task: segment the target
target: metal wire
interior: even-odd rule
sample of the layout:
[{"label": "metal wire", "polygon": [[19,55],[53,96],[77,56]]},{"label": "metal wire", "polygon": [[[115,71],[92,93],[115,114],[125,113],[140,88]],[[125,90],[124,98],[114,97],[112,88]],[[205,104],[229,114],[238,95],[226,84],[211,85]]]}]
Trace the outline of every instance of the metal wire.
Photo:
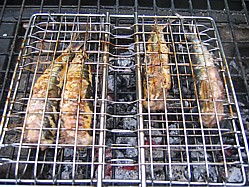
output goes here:
[{"label": "metal wire", "polygon": [[[153,17],[145,16],[139,16],[138,26],[140,31],[134,34],[139,35],[140,41],[135,44],[143,46],[144,62],[141,67],[147,72],[148,67],[148,63],[146,59],[149,55],[146,51],[149,45],[148,38],[153,34],[152,27],[157,23],[164,25],[168,25],[164,31],[164,37],[167,38],[166,44],[170,49],[169,56],[172,56],[169,62],[171,73],[172,87],[168,95],[164,96],[162,101],[166,107],[163,111],[151,111],[149,107],[142,113],[144,120],[144,129],[140,129],[146,134],[147,142],[145,157],[146,159],[146,171],[150,173],[147,176],[147,182],[155,184],[174,184],[223,185],[224,183],[232,185],[243,185],[246,181],[246,175],[243,176],[244,170],[243,164],[248,162],[248,158],[242,156],[243,152],[248,152],[245,134],[243,131],[243,126],[234,91],[225,57],[214,22],[210,18],[184,17],[171,17],[157,16]],[[194,22],[197,27],[197,33],[200,39],[219,62],[218,67],[220,71],[223,83],[225,84],[225,97],[222,101],[225,108],[225,119],[221,121],[217,121],[217,126],[213,128],[206,128],[202,123],[202,112],[199,98],[198,83],[194,69],[196,65],[191,56],[195,53],[190,51],[191,45],[187,38],[191,22]],[[231,176],[235,174],[231,171],[237,170],[237,162],[241,163],[241,167],[239,172],[241,176],[240,180],[241,184],[232,182]],[[243,137],[245,146],[237,146],[241,139],[238,137]],[[231,144],[227,142],[230,137],[235,142]],[[232,150],[237,153],[232,156],[229,152]],[[138,100],[143,101],[148,99],[143,97]],[[151,76],[146,73],[145,78]],[[216,111],[216,116],[219,116],[218,111]],[[148,100],[149,103],[153,101]],[[147,81],[147,87],[149,86]]]},{"label": "metal wire", "polygon": [[[98,140],[101,124],[99,124],[100,115],[100,103],[106,101],[101,98],[102,88],[101,84],[106,83],[106,76],[103,77],[103,69],[105,62],[103,55],[103,43],[107,43],[104,30],[105,24],[103,21],[105,15],[64,15],[56,14],[52,15],[46,14],[37,14],[32,17],[30,21],[18,62],[15,69],[8,97],[11,98],[6,104],[3,116],[7,116],[1,120],[1,153],[1,173],[5,167],[8,171],[5,179],[1,178],[1,182],[38,184],[43,183],[54,183],[58,184],[63,181],[63,183],[74,184],[80,183],[90,184],[94,182],[94,172],[97,167],[98,159],[97,153],[98,145]],[[87,37],[77,39],[85,42],[83,49],[88,56],[85,63],[90,65],[92,71],[94,83],[94,94],[90,100],[94,105],[91,115],[93,115],[93,120],[92,129],[90,133],[94,139],[92,144],[83,148],[79,148],[76,144],[72,145],[60,144],[59,136],[56,137],[56,141],[51,145],[44,145],[50,147],[44,151],[41,150],[41,135],[37,143],[28,143],[23,140],[25,129],[26,112],[27,104],[31,98],[31,92],[37,79],[51,62],[53,64],[55,59],[70,43],[75,42],[71,37],[77,33],[84,36],[87,32]],[[60,121],[59,119],[57,132],[60,133]],[[40,134],[43,130],[39,128]],[[90,27],[87,31],[85,27]],[[48,95],[44,99],[48,100]],[[10,153],[5,152],[10,149]],[[24,90],[28,88],[27,92]]]},{"label": "metal wire", "polygon": [[[153,16],[129,15],[77,14],[36,14],[31,18],[11,84],[1,123],[0,156],[0,171],[7,171],[5,175],[1,174],[0,183],[33,184],[80,184],[101,186],[106,185],[158,185],[162,184],[207,185],[242,185],[246,183],[245,165],[248,165],[248,148],[239,108],[228,67],[214,21],[210,18],[200,17]],[[93,141],[91,145],[78,147],[75,143],[71,145],[60,144],[60,119],[57,128],[51,128],[57,131],[56,141],[51,144],[41,144],[41,137],[37,143],[28,143],[23,141],[25,129],[24,122],[26,118],[26,112],[33,87],[37,79],[54,60],[72,41],[73,33],[79,33],[87,37],[82,39],[85,43],[83,48],[88,57],[85,63],[91,65],[94,92],[90,100],[94,105],[92,112],[93,117],[91,131]],[[194,22],[197,29],[197,34],[200,40],[215,57],[222,81],[225,87],[224,92],[225,98],[221,100],[225,109],[224,114],[220,114],[215,110],[217,125],[212,128],[204,127],[202,120],[203,115],[196,77],[194,70],[196,66],[192,59],[193,52],[189,49],[194,45],[186,38],[192,32],[188,29]],[[148,55],[149,38],[153,33],[152,29],[155,23],[166,26],[163,32],[169,52],[170,77],[173,83],[170,90],[163,90],[163,98],[159,101],[164,103],[164,110],[155,111],[143,108],[143,102],[149,98],[144,98],[144,87],[148,87]],[[44,145],[48,148],[44,151],[40,150]],[[224,119],[218,120],[220,115],[224,115]]]}]

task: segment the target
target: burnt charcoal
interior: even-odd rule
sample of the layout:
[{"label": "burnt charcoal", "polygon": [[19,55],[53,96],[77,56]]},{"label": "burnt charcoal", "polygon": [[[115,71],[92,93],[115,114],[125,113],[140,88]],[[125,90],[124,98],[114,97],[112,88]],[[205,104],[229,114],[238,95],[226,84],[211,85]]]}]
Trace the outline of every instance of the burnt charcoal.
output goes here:
[{"label": "burnt charcoal", "polygon": [[[86,12],[91,11],[102,13],[110,12],[111,16],[99,17],[93,14],[85,16],[70,16],[69,14],[60,16],[43,15],[33,22],[23,46],[24,52],[21,56],[22,65],[18,68],[16,79],[20,78],[20,87],[16,88],[17,80],[13,81],[10,102],[7,108],[6,125],[4,124],[0,153],[1,157],[0,172],[1,182],[5,179],[11,179],[18,184],[29,183],[64,185],[66,184],[85,185],[84,179],[88,185],[96,185],[96,177],[101,177],[102,186],[136,185],[140,182],[142,171],[146,174],[146,185],[168,185],[172,184],[207,185],[222,185],[226,183],[233,185],[244,182],[243,167],[248,164],[246,142],[236,102],[236,96],[243,116],[242,120],[246,125],[248,121],[248,101],[245,76],[249,66],[247,57],[248,42],[246,17],[238,2],[217,3],[213,0],[208,3],[212,11],[202,9],[208,5],[204,2],[201,6],[196,0],[167,1],[161,2],[157,0],[148,2],[138,1],[136,5],[130,1],[116,1],[104,2],[104,0],[89,2],[79,2],[74,0],[68,3],[63,0],[58,12],[71,12],[70,9]],[[85,23],[87,19],[90,28],[85,44],[87,56],[86,61],[92,68],[94,86],[93,91],[93,101],[94,117],[90,134],[94,137],[93,143],[83,148],[61,148],[60,144],[54,143],[44,151],[40,150],[37,144],[20,144],[27,103],[35,81],[34,76],[35,71],[39,77],[50,61],[62,52],[52,50],[56,47],[60,50],[68,46],[71,35],[70,29],[74,23],[80,32],[86,29]],[[195,61],[191,58],[192,44],[186,38],[190,31],[189,27],[192,23],[198,28],[198,36],[215,58],[215,63],[223,80],[225,97],[223,102],[225,117],[214,128],[206,128],[199,123],[200,109],[197,102],[199,95],[195,71]],[[164,35],[169,51],[170,76],[172,85],[164,99],[165,106],[162,110],[152,111],[140,108],[142,100],[138,95],[138,85],[144,87],[137,80],[137,73],[145,67],[145,62],[148,55],[148,42],[154,23],[165,24]],[[7,82],[9,86],[24,33],[24,28],[20,28],[16,42],[14,33],[6,37],[4,32],[1,39],[8,43],[13,42],[14,53],[11,57],[9,48],[0,47],[2,63],[1,77],[5,75],[6,59],[12,58]],[[13,2],[7,2],[7,6],[3,6],[1,25],[15,25],[19,16],[23,11],[17,11],[19,3],[12,7]],[[186,17],[182,15],[208,15],[216,19],[225,51],[226,59],[224,58],[215,26],[210,19],[199,17]],[[57,11],[56,3],[44,1],[40,8],[35,0],[36,12],[47,10]],[[31,0],[24,3],[24,11],[23,18],[27,19],[30,15],[29,9],[33,6]],[[131,14],[138,11],[137,24],[134,16],[118,16],[128,11],[125,5],[129,6]],[[173,18],[164,15],[174,13],[175,7],[181,15]],[[227,71],[226,60],[234,83],[234,89],[230,82],[230,76]],[[157,15],[161,14],[164,16],[142,16],[153,11]],[[145,158],[145,172],[141,167],[141,160]],[[102,77],[105,65],[107,69],[107,77]],[[3,96],[7,96],[9,89],[5,86]],[[229,10],[224,10],[227,6],[234,13],[229,16]],[[105,155],[98,155],[102,147]],[[12,17],[9,24],[6,15]],[[107,88],[103,91],[104,85],[106,79]],[[165,10],[173,3],[170,11]],[[100,174],[98,168],[103,166]],[[20,157],[17,156],[20,148]],[[105,62],[107,55],[109,59]],[[38,60],[40,64],[36,66]],[[24,71],[21,76],[20,71]],[[110,5],[114,2],[115,6]]]}]

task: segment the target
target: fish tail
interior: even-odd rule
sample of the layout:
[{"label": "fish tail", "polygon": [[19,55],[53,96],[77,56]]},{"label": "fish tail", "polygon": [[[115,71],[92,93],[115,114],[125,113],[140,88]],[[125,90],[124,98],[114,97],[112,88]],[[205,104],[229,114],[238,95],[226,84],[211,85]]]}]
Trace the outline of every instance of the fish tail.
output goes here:
[{"label": "fish tail", "polygon": [[199,39],[197,35],[197,28],[193,23],[189,25],[189,33],[187,35],[187,39],[193,42],[199,42]]},{"label": "fish tail", "polygon": [[[74,52],[78,52],[78,51],[82,46],[84,44],[84,40],[82,39],[80,39],[80,33],[76,32],[78,33],[74,33],[72,37],[71,41],[69,45],[65,50],[66,53]],[[78,40],[80,41],[77,41]]]}]

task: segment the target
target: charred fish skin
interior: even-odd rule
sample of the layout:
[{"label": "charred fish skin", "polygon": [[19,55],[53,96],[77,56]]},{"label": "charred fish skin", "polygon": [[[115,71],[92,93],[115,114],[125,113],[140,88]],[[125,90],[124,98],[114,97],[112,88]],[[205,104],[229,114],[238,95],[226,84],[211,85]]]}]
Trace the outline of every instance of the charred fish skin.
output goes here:
[{"label": "charred fish skin", "polygon": [[[24,138],[24,142],[31,143],[38,143],[39,139],[40,129],[43,127],[40,139],[40,143],[45,144],[52,144],[55,136],[56,130],[55,130],[58,119],[58,108],[59,102],[56,100],[52,100],[60,97],[62,86],[64,74],[65,74],[66,64],[69,59],[71,55],[67,53],[60,55],[55,61],[53,65],[52,63],[45,71],[37,80],[33,87],[33,91],[29,106],[27,113],[27,117],[25,125]],[[43,113],[45,107],[45,113],[43,119]],[[46,101],[46,97],[48,98]]]},{"label": "charred fish skin", "polygon": [[91,129],[92,117],[93,109],[92,102],[84,99],[90,99],[92,95],[92,77],[90,65],[86,65],[84,61],[84,57],[82,53],[78,53],[70,64],[69,68],[67,73],[65,86],[63,95],[63,99],[61,105],[61,119],[60,142],[62,144],[66,144],[75,145],[75,138],[77,138],[76,145],[88,145],[92,144],[92,138],[89,133]]},{"label": "charred fish skin", "polygon": [[165,41],[163,30],[165,26],[156,24],[153,29],[149,39],[148,38],[147,52],[148,56],[147,57],[147,69],[145,65],[143,70],[144,74],[144,79],[143,83],[144,87],[144,96],[145,100],[143,103],[144,108],[148,109],[149,105],[151,111],[164,110],[165,106],[164,101],[163,103],[164,97],[164,93],[163,88],[167,91],[171,89],[171,79],[170,75],[169,56],[169,49],[166,44],[166,39]]},{"label": "charred fish skin", "polygon": [[[205,127],[213,127],[217,126],[217,122],[222,120],[225,117],[221,114],[224,114],[224,108],[223,104],[224,94],[224,86],[218,71],[218,69],[215,64],[215,61],[212,54],[208,51],[208,48],[204,44],[204,43],[200,41],[197,35],[196,28],[195,26],[191,26],[190,31],[194,33],[188,34],[187,38],[191,43],[191,50],[193,53],[191,56],[193,64],[195,64],[194,71],[197,82],[199,94],[202,122]],[[218,121],[216,117],[215,113],[218,113]]]},{"label": "charred fish skin", "polygon": [[[32,95],[28,105],[27,112],[26,120],[24,126],[24,143],[32,143],[49,144],[53,144],[55,139],[56,133],[57,124],[59,117],[59,99],[61,96],[61,92],[62,88],[67,64],[73,56],[73,53],[69,51],[78,50],[82,44],[78,44],[73,46],[71,45],[58,57],[54,61],[44,72],[37,80],[34,85],[32,91]],[[44,150],[48,147],[46,146],[39,147]],[[40,134],[40,129],[41,131],[41,137]]]}]

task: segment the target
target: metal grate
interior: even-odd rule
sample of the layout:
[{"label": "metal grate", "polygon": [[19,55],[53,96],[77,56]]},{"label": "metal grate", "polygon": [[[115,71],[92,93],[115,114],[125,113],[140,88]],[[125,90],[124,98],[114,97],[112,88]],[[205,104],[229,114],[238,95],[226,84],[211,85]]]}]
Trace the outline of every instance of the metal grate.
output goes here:
[{"label": "metal grate", "polygon": [[249,92],[248,81],[248,56],[247,52],[248,44],[248,25],[249,19],[248,14],[249,0],[222,0],[218,2],[211,0],[205,0],[201,2],[197,0],[149,0],[145,2],[138,0],[112,0],[108,1],[104,0],[81,1],[77,0],[70,1],[60,0],[53,0],[49,1],[45,0],[39,1],[21,0],[23,1],[9,0],[1,0],[0,7],[1,12],[0,17],[0,40],[3,45],[0,48],[0,57],[1,61],[0,66],[0,99],[1,103],[0,108],[0,116],[2,114],[15,64],[20,50],[20,46],[24,36],[26,25],[32,14],[39,12],[64,13],[72,12],[75,13],[104,13],[109,12],[113,14],[133,14],[135,11],[142,15],[174,15],[178,13],[182,15],[205,16],[211,16],[215,21],[219,31],[229,67],[234,84],[241,111],[243,122],[248,129],[248,96]]},{"label": "metal grate", "polygon": [[[150,44],[148,39],[154,34],[151,29],[155,23],[163,26],[167,25],[163,32],[169,51],[169,63],[172,86],[170,90],[163,90],[164,95],[153,101],[143,96],[142,91],[138,101],[148,100],[148,110],[140,110],[143,120],[140,124],[138,131],[144,135],[144,139],[140,140],[140,147],[144,149],[145,155],[144,163],[146,172],[146,181],[155,184],[195,184],[199,185],[203,184],[220,185],[224,183],[235,185],[246,180],[245,172],[243,168],[238,169],[237,164],[239,160],[243,165],[248,162],[246,157],[243,157],[248,150],[246,139],[239,110],[230,76],[224,54],[216,27],[212,19],[199,17],[171,17],[157,16],[153,17],[145,16],[138,16],[137,33],[137,37],[136,44],[139,50],[140,62],[145,75],[142,87],[149,87],[149,82],[151,79],[151,75],[147,73],[149,66],[151,66],[149,58],[154,55],[147,49]],[[208,51],[214,55],[217,67],[218,67],[222,81],[225,85],[225,98],[220,101],[213,102],[222,102],[224,107],[224,114],[221,114],[220,108],[217,107],[215,112],[217,125],[213,128],[206,128],[202,106],[201,94],[198,88],[202,78],[198,78],[200,70],[196,62],[204,52],[204,49],[197,52],[192,50],[194,43],[186,39],[194,33],[189,29],[193,23],[195,25],[198,37],[198,41],[207,47]],[[158,105],[163,104],[163,110],[158,111],[152,110],[154,102]],[[205,58],[205,67],[211,59]],[[220,115],[224,115],[224,119],[220,121]],[[147,95],[150,94],[145,88],[144,92],[148,92]],[[197,59],[192,57],[197,55]],[[141,68],[137,70],[141,73]],[[159,42],[155,45],[161,45]],[[233,177],[240,176],[239,178]]]},{"label": "metal grate", "polygon": [[[131,15],[75,14],[35,14],[31,18],[20,55],[14,73],[2,120],[0,152],[1,157],[0,168],[1,183],[36,184],[64,184],[107,185],[158,185],[162,184],[211,185],[240,185],[245,184],[246,180],[245,166],[248,165],[248,147],[236,97],[229,72],[228,67],[214,21],[210,18],[204,17],[149,16]],[[84,44],[82,48],[87,55],[85,63],[91,66],[91,72],[93,76],[93,95],[89,101],[93,103],[93,118],[90,131],[93,141],[91,145],[84,146],[60,144],[60,119],[57,128],[51,129],[57,131],[56,141],[48,145],[44,152],[41,148],[45,145],[40,142],[36,143],[28,143],[23,141],[24,128],[23,124],[26,114],[26,109],[35,80],[42,74],[44,70],[73,41],[74,33],[79,33]],[[187,40],[188,35],[193,34],[189,29],[192,24],[196,27],[199,39],[216,58],[216,66],[219,71],[221,79],[224,85],[224,97],[221,101],[225,112],[221,114],[215,110],[217,126],[210,128],[204,127],[201,120],[203,115],[196,77],[195,66],[192,57],[193,53],[190,49],[194,44]],[[143,92],[148,83],[147,79],[150,75],[145,73],[148,66],[147,58],[151,55],[148,51],[149,39],[153,33],[152,28],[156,24],[165,26],[163,32],[169,51],[170,78],[172,82],[171,88],[160,101],[166,106],[163,110],[152,111],[144,109],[143,103],[146,99]],[[218,120],[222,114],[223,120]]]},{"label": "metal grate", "polygon": [[[105,97],[106,67],[108,51],[107,50],[107,36],[108,32],[105,31],[108,25],[104,21],[104,15],[56,15],[41,14],[32,16],[28,28],[20,55],[14,73],[8,96],[10,99],[6,104],[1,125],[1,181],[23,183],[61,183],[80,183],[78,182],[92,183],[98,162],[96,162],[98,145],[100,129],[100,120],[103,124],[103,104]],[[78,41],[84,42],[82,49],[86,57],[85,59],[84,66],[90,66],[93,82],[94,89],[91,98],[83,102],[88,102],[93,103],[94,107],[88,115],[91,115],[93,120],[89,132],[94,140],[90,146],[77,147],[73,143],[65,144],[61,146],[59,142],[62,137],[56,136],[54,144],[50,145],[41,141],[41,135],[37,134],[39,137],[37,142],[24,141],[24,132],[30,127],[34,134],[40,125],[36,126],[32,126],[24,125],[27,120],[27,110],[36,99],[32,99],[30,94],[34,89],[34,84],[50,64],[62,63],[55,60],[66,48],[70,44],[77,42],[74,38],[75,35],[79,35]],[[56,100],[60,102],[64,98],[49,98],[47,93],[43,100],[48,103]],[[54,116],[58,115],[58,111],[48,111],[47,106],[42,111]],[[59,135],[63,129],[61,120],[59,120],[56,132]],[[47,127],[39,130],[41,134],[48,130],[53,131],[53,126]],[[87,115],[80,110],[76,112],[78,122],[80,115]],[[40,150],[43,147],[50,147],[44,151]],[[54,72],[47,74],[52,77]],[[41,119],[45,120],[45,113]],[[64,173],[69,169],[71,173]],[[64,94],[65,90],[64,88],[61,93]],[[76,53],[81,51],[73,51]],[[67,63],[68,68],[70,63]],[[66,81],[64,79],[64,86]]]}]

